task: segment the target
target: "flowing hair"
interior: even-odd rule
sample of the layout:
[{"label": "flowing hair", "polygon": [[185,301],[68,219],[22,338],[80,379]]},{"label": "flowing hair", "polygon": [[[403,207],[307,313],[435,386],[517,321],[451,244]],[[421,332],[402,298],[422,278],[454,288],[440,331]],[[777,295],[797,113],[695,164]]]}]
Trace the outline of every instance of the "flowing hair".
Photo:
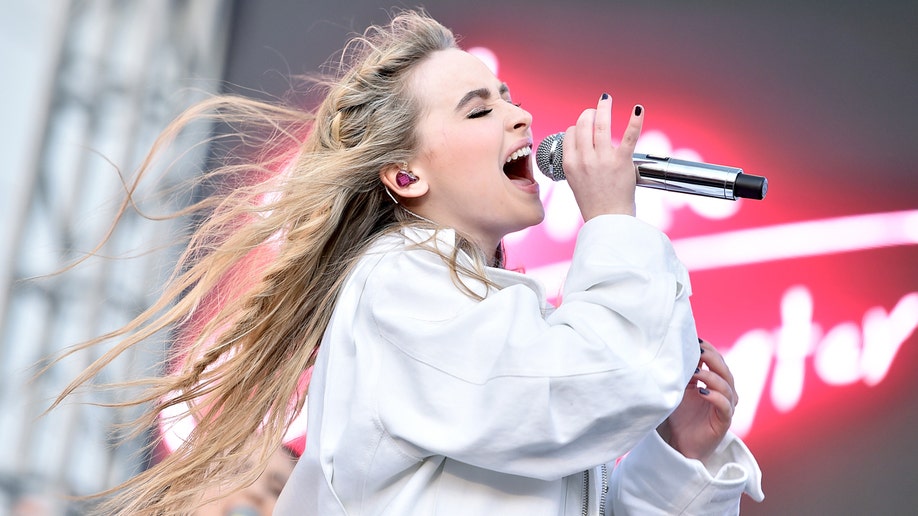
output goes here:
[{"label": "flowing hair", "polygon": [[[107,497],[102,509],[105,513],[151,515],[188,513],[204,503],[203,492],[216,487],[225,493],[252,483],[264,469],[271,454],[277,450],[292,419],[303,409],[304,393],[297,387],[304,372],[312,365],[344,279],[358,258],[378,236],[408,224],[424,224],[392,201],[379,179],[379,171],[388,165],[410,161],[419,143],[415,129],[422,109],[410,91],[411,71],[432,53],[457,46],[453,33],[420,11],[404,11],[394,16],[388,25],[371,27],[344,47],[338,74],[316,81],[326,95],[314,112],[228,95],[213,97],[187,110],[163,131],[137,175],[141,178],[155,156],[189,123],[203,119],[216,120],[247,146],[261,148],[259,155],[211,168],[201,181],[224,186],[179,215],[202,213],[174,272],[159,300],[124,327],[75,347],[70,354],[110,340],[115,345],[82,373],[56,398],[55,407],[80,386],[88,383],[121,353],[162,331],[179,328],[208,310],[206,322],[195,329],[185,345],[173,347],[174,369],[167,375],[119,384],[146,387],[142,395],[114,406],[150,406],[132,425],[135,435],[156,425],[163,412],[181,406],[198,421],[185,443],[147,470],[100,495]],[[240,267],[267,247],[270,258],[257,261],[256,271],[240,274]],[[487,283],[477,253],[475,270],[465,272]],[[445,257],[455,278],[458,267],[455,254]],[[462,250],[474,250],[467,239],[459,239]]]}]

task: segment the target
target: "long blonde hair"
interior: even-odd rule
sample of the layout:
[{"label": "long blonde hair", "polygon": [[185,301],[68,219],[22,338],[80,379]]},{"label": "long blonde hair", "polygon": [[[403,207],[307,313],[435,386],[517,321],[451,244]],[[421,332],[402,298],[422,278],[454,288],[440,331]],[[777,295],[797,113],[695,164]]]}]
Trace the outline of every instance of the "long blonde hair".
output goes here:
[{"label": "long blonde hair", "polygon": [[[143,395],[120,405],[150,405],[134,427],[138,433],[155,426],[163,411],[187,402],[198,424],[186,442],[159,463],[112,490],[103,510],[110,514],[173,514],[190,512],[203,503],[202,492],[213,487],[231,491],[254,481],[282,440],[292,417],[300,412],[304,399],[297,389],[302,373],[312,364],[344,278],[359,256],[377,236],[409,222],[412,218],[391,201],[379,179],[379,171],[387,165],[410,161],[417,146],[416,124],[421,109],[409,90],[411,70],[433,52],[457,46],[453,33],[420,11],[399,12],[388,25],[372,27],[345,46],[338,75],[318,82],[327,95],[314,113],[230,95],[215,97],[189,109],[163,132],[141,169],[140,178],[159,150],[192,121],[207,117],[232,128],[232,134],[263,150],[258,156],[225,163],[207,172],[204,182],[228,186],[182,213],[203,213],[175,272],[159,301],[126,326],[79,346],[77,350],[112,340],[116,345],[81,374],[58,398],[55,405],[89,381],[121,353],[167,328],[176,328],[199,315],[215,292],[219,295],[214,312],[186,347],[174,352],[178,368],[165,376],[131,382],[147,387]],[[272,249],[270,259],[259,263],[258,274],[243,281],[234,275],[242,263],[267,245]]]}]

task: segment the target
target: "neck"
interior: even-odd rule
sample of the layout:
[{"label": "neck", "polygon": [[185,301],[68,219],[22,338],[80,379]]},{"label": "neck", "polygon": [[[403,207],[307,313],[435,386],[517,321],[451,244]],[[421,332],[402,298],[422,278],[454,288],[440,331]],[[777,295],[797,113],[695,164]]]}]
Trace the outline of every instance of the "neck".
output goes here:
[{"label": "neck", "polygon": [[413,211],[402,205],[402,209],[409,214],[416,218],[426,222],[434,226],[439,227],[440,225],[430,219],[420,215]]},{"label": "neck", "polygon": [[[489,266],[503,268],[503,248],[501,240],[493,243],[482,245],[483,243],[476,239],[469,239],[483,254]],[[428,223],[436,228],[444,226],[409,209],[402,204],[399,205],[405,212],[418,219]]]}]

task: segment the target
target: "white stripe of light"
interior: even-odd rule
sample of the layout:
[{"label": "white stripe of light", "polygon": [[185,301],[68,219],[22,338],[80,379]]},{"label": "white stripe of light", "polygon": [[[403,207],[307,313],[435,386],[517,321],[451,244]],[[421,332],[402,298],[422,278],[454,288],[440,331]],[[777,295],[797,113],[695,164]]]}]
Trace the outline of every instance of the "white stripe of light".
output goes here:
[{"label": "white stripe of light", "polygon": [[677,254],[689,270],[695,271],[797,258],[807,257],[918,243],[918,210],[850,216],[777,225],[674,240],[673,244]]},{"label": "white stripe of light", "polygon": [[[918,244],[918,210],[903,211],[841,217],[776,225],[673,240],[673,244],[678,256],[690,271],[705,270],[775,261],[785,259],[799,258],[896,246]],[[570,264],[569,260],[526,270],[527,274],[542,282],[549,296],[560,294],[564,277]]]}]

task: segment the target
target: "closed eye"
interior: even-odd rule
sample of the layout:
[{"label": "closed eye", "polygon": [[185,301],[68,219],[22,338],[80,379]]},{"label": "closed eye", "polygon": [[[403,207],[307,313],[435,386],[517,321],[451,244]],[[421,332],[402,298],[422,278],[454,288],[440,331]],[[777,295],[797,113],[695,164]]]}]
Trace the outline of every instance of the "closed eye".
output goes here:
[{"label": "closed eye", "polygon": [[492,112],[492,109],[479,109],[481,110],[476,110],[472,112],[467,115],[467,118],[471,119],[478,118],[485,116]]}]

